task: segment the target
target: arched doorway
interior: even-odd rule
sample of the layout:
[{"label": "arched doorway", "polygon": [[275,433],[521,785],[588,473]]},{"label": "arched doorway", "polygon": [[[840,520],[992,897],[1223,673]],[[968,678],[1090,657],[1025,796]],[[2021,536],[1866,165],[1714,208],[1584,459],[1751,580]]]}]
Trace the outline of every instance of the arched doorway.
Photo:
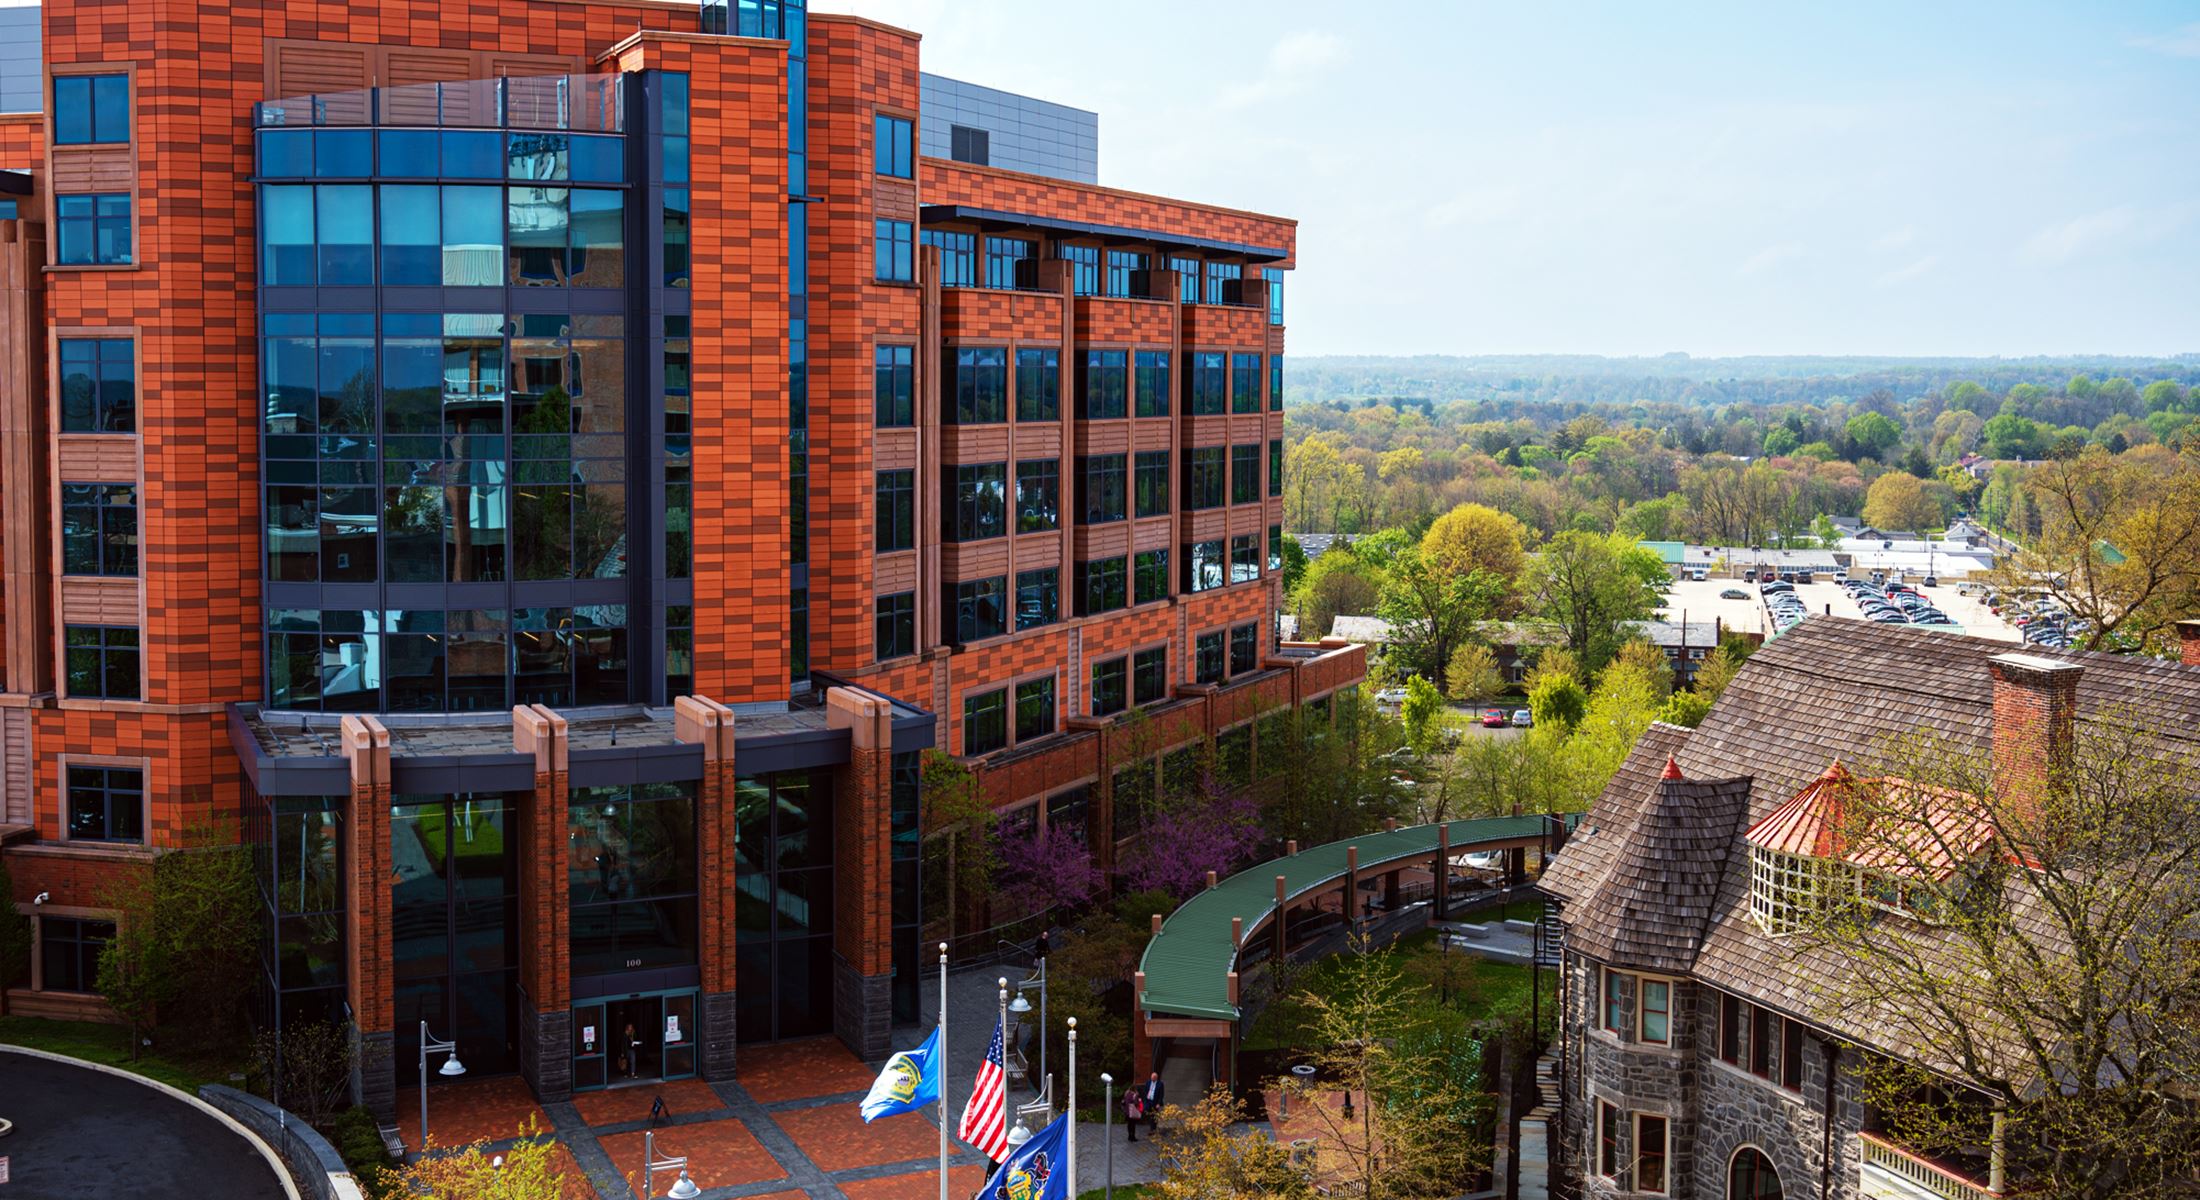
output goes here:
[{"label": "arched doorway", "polygon": [[1735,1154],[1730,1164],[1726,1200],[1783,1200],[1782,1187],[1775,1168],[1765,1155],[1753,1147],[1744,1147]]}]

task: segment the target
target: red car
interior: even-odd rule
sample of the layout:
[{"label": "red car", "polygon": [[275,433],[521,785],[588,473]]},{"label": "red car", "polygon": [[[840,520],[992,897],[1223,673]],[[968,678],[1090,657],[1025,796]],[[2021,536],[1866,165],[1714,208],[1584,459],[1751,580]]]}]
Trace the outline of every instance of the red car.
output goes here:
[{"label": "red car", "polygon": [[1484,709],[1480,720],[1483,726],[1495,728],[1507,726],[1508,722],[1505,710],[1493,707]]}]

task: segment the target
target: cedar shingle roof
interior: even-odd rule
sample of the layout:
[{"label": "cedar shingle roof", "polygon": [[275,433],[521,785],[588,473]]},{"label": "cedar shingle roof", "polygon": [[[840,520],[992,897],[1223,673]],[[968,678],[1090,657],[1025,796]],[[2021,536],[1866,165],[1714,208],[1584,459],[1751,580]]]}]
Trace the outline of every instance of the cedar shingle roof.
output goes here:
[{"label": "cedar shingle roof", "polygon": [[1691,969],[1709,924],[1735,834],[1749,808],[1750,780],[1746,777],[1718,780],[1688,780],[1669,768],[1652,787],[1648,801],[1639,811],[1632,832],[1601,884],[1571,915],[1573,945],[1601,961],[1655,971],[1684,974]]},{"label": "cedar shingle roof", "polygon": [[[1881,1044],[1882,1028],[1848,1027],[1820,1012],[1821,983],[1844,965],[1795,938],[1770,938],[1748,919],[1749,861],[1741,830],[1757,824],[1819,777],[1831,762],[1868,763],[1882,755],[1887,737],[1927,728],[1951,748],[1985,754],[1991,745],[1991,683],[1986,660],[2007,651],[2007,643],[1820,615],[1810,617],[1754,654],[1701,725],[1694,732],[1657,725],[1639,742],[1567,846],[1551,865],[1541,886],[1567,904],[1568,936],[1587,951],[1587,940],[1612,934],[1585,929],[1583,908],[1633,840],[1667,754],[1675,752],[1683,772],[1696,778],[1754,777],[1747,816],[1732,832],[1703,944],[1693,963],[1694,977],[1870,1043]],[[2200,671],[2160,659],[2033,647],[2028,652],[2085,668],[2077,686],[2078,720],[2141,722],[2180,749],[2200,752]]]}]

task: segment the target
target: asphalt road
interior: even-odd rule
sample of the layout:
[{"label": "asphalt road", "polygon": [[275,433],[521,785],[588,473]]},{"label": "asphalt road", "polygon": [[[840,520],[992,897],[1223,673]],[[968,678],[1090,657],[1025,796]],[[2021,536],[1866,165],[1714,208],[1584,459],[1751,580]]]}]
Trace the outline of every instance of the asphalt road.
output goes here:
[{"label": "asphalt road", "polygon": [[113,1196],[144,1200],[282,1200],[286,1195],[266,1160],[250,1144],[210,1116],[158,1090],[100,1072],[0,1050],[0,1116],[15,1122],[13,1131],[0,1139],[0,1155],[9,1159],[10,1181],[0,1187],[3,1200],[59,1200],[90,1196]]}]

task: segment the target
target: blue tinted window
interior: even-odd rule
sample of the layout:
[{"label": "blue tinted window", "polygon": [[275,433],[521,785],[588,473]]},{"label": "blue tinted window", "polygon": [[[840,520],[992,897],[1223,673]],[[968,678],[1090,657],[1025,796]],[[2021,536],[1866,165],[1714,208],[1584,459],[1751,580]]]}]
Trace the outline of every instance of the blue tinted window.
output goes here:
[{"label": "blue tinted window", "polygon": [[93,111],[93,136],[95,141],[103,143],[118,143],[130,140],[128,79],[123,74],[91,76]]},{"label": "blue tinted window", "polygon": [[439,134],[432,130],[385,130],[378,133],[379,175],[387,176],[432,178],[438,174],[438,152]]},{"label": "blue tinted window", "polygon": [[884,281],[907,282],[913,279],[913,230],[911,222],[885,219],[875,219],[875,278]]},{"label": "blue tinted window", "polygon": [[490,132],[462,131],[446,131],[441,134],[442,150],[442,172],[445,176],[463,178],[503,178],[505,171],[504,143],[501,134]]},{"label": "blue tinted window", "polygon": [[259,172],[263,177],[304,177],[312,175],[312,131],[266,131],[258,134]]},{"label": "blue tinted window", "polygon": [[881,114],[875,117],[874,126],[875,139],[874,156],[875,171],[879,174],[903,178],[913,177],[913,124],[909,120]]},{"label": "blue tinted window", "polygon": [[689,75],[684,72],[667,72],[661,76],[661,127],[664,134],[678,136],[689,132]]},{"label": "blue tinted window", "polygon": [[372,175],[372,135],[366,131],[323,131],[315,133],[315,175],[320,177],[365,178]]},{"label": "blue tinted window", "polygon": [[586,182],[620,183],[624,181],[624,141],[620,137],[573,135],[570,144],[570,172],[573,180]]},{"label": "blue tinted window", "polygon": [[685,137],[664,137],[662,143],[664,182],[669,185],[685,184],[689,182],[689,139]]},{"label": "blue tinted window", "polygon": [[116,74],[91,76],[62,76],[54,78],[54,102],[53,115],[56,144],[126,143],[129,139],[129,105],[127,76]]},{"label": "blue tinted window", "polygon": [[516,180],[545,181],[564,180],[570,178],[568,136],[563,134],[531,133],[513,133],[508,135],[507,166],[509,177]]},{"label": "blue tinted window", "polygon": [[316,239],[318,247],[319,281],[323,286],[372,284],[373,209],[371,188],[365,185],[324,185],[316,188]]},{"label": "blue tinted window", "polygon": [[503,280],[505,202],[504,189],[492,186],[447,186],[442,189],[442,282],[448,286],[498,286]]},{"label": "blue tinted window", "polygon": [[443,283],[440,232],[440,189],[433,185],[388,185],[381,187],[381,282],[387,286],[434,286]]},{"label": "blue tinted window", "polygon": [[58,196],[55,201],[58,225],[56,254],[59,262],[64,265],[125,264],[132,261],[130,218],[130,197],[125,194]]}]

